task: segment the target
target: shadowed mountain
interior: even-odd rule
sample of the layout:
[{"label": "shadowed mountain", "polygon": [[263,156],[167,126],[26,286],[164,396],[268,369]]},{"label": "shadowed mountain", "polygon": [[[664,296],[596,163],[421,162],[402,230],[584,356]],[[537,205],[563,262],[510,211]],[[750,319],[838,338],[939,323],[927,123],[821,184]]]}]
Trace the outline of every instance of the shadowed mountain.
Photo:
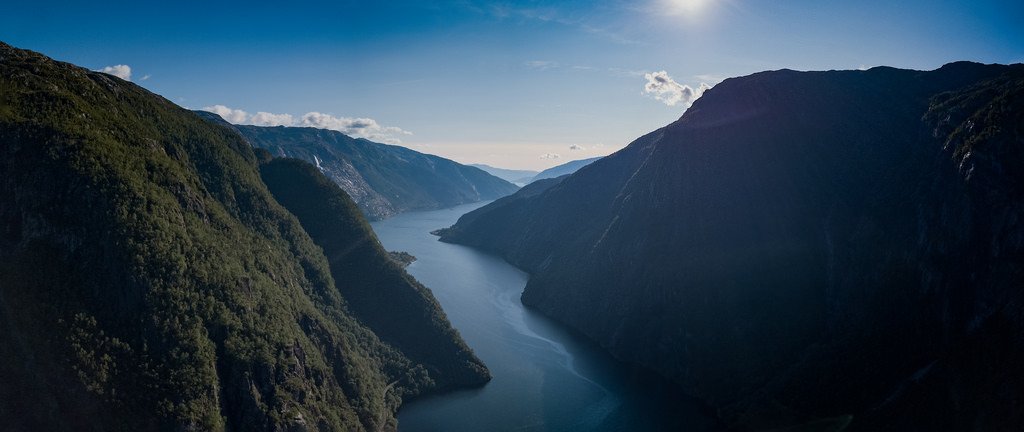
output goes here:
[{"label": "shadowed mountain", "polygon": [[680,119],[540,191],[527,189],[470,213],[443,234],[441,239],[494,251],[532,274],[521,300],[587,334],[621,358],[652,368],[710,404],[732,426],[745,431],[795,427],[799,430],[1019,430],[1024,419],[1024,305],[1024,67],[954,63],[929,73],[880,67],[865,71],[798,72],[782,70],[726,80],[707,92]]},{"label": "shadowed mountain", "polygon": [[350,198],[315,168],[294,160],[273,161],[265,151],[255,150],[232,129],[217,126],[131,83],[0,43],[0,264],[0,420],[6,430],[395,430],[395,412],[403,399],[441,389],[479,385],[489,378],[486,370],[451,327],[430,293],[387,257]]},{"label": "shadowed mountain", "polygon": [[484,170],[490,174],[515,184],[525,184],[530,182],[538,173],[537,171],[527,170],[518,170],[498,168],[483,164],[472,164],[468,165]]},{"label": "shadowed mountain", "polygon": [[[495,199],[514,193],[519,187],[477,168],[460,164],[445,158],[421,153],[399,146],[376,143],[363,139],[353,138],[336,131],[303,127],[265,127],[246,125],[231,125],[255,147],[266,149],[276,156],[297,158],[315,165],[353,198],[368,218],[375,220],[408,211],[446,208],[462,204]],[[227,124],[216,114],[199,111],[200,115],[216,123]]]},{"label": "shadowed mountain", "polygon": [[580,169],[602,158],[600,157],[571,161],[542,171],[533,177],[530,182],[546,179],[555,178],[574,173]]}]

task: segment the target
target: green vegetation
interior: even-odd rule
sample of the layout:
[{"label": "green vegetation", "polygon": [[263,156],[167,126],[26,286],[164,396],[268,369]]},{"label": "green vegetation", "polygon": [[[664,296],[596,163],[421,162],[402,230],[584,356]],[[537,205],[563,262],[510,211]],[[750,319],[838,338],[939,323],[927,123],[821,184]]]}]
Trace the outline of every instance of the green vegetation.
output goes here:
[{"label": "green vegetation", "polygon": [[337,186],[310,164],[296,159],[274,159],[261,166],[263,179],[280,202],[298,218],[306,230],[327,256],[338,290],[348,302],[351,311],[384,341],[398,347],[414,362],[425,366],[439,388],[484,384],[490,377],[486,369],[472,354],[448,322],[442,310],[431,293],[403,270],[382,247],[365,220],[345,215],[358,215],[356,204]]},{"label": "green vegetation", "polygon": [[[393,414],[402,397],[434,389],[438,381],[452,386],[467,383],[465,376],[486,376],[486,371],[451,329],[427,291],[396,267],[336,269],[296,218],[276,200],[261,179],[257,154],[233,130],[215,125],[133,84],[0,44],[0,347],[0,417],[6,430],[371,430],[394,425]],[[400,311],[432,318],[432,331],[409,334],[433,341],[440,350],[428,360],[419,350],[381,340],[349,307],[361,304],[346,297],[362,285],[388,296],[411,286],[418,303],[399,298]],[[355,239],[362,237],[379,248],[358,212],[346,211],[330,218]],[[391,314],[384,301],[377,312]],[[462,362],[446,362],[445,354]],[[288,188],[285,178],[275,185]]]},{"label": "green vegetation", "polygon": [[388,251],[389,254],[392,260],[393,260],[397,263],[404,268],[416,261],[416,257],[407,252],[401,251]]}]

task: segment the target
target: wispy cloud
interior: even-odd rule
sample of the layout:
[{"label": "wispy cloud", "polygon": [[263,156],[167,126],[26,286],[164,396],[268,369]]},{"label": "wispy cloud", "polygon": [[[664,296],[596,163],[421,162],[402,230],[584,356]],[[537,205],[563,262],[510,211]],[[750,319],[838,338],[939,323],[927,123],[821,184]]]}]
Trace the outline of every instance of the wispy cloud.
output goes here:
[{"label": "wispy cloud", "polygon": [[96,71],[112,75],[127,81],[131,81],[132,70],[130,66],[123,64],[117,64],[119,65],[107,66],[102,68]]},{"label": "wispy cloud", "polygon": [[711,87],[705,83],[701,83],[696,89],[692,87],[678,83],[665,71],[659,71],[643,75],[647,82],[644,86],[644,93],[653,97],[669,106],[675,106],[680,103],[687,108],[707,90]]},{"label": "wispy cloud", "polygon": [[692,77],[703,83],[709,83],[710,85],[714,85],[723,81],[727,78],[721,75],[711,74],[699,74]]},{"label": "wispy cloud", "polygon": [[525,66],[532,69],[541,70],[546,70],[555,68],[559,67],[559,63],[553,61],[539,60],[532,60],[524,63]]},{"label": "wispy cloud", "polygon": [[[531,21],[556,24],[575,29],[582,32],[595,35],[616,43],[627,45],[637,45],[641,43],[629,37],[619,30],[609,26],[607,20],[603,21],[592,16],[582,17],[577,13],[567,11],[564,7],[544,6],[531,6],[514,5],[507,2],[483,2],[486,4],[471,4],[476,2],[471,2],[463,5],[469,9],[502,20],[512,20]],[[616,13],[623,13],[630,10],[630,8],[615,8]]]},{"label": "wispy cloud", "polygon": [[577,144],[573,144],[569,146],[569,150],[572,151],[586,150],[584,149],[586,148],[582,146]]},{"label": "wispy cloud", "polygon": [[608,68],[608,72],[615,76],[626,77],[641,77],[650,72],[643,70],[638,70],[618,68]]},{"label": "wispy cloud", "polygon": [[231,108],[223,105],[215,105],[201,108],[219,115],[230,123],[263,126],[298,126],[311,127],[338,131],[350,136],[391,144],[401,144],[400,136],[412,135],[412,133],[398,127],[381,125],[376,120],[369,118],[340,117],[318,112],[308,112],[297,118],[290,114],[278,114],[261,111],[251,115],[244,110]]},{"label": "wispy cloud", "polygon": [[551,159],[551,160],[555,159],[559,159],[561,157],[560,154],[552,153],[545,153],[539,156],[540,159]]}]

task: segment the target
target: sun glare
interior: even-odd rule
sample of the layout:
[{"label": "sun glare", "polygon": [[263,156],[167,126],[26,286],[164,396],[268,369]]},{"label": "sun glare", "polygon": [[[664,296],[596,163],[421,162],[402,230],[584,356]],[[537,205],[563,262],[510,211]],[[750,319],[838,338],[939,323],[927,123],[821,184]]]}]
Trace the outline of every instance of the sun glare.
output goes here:
[{"label": "sun glare", "polygon": [[685,15],[692,16],[702,11],[712,0],[664,0],[667,11],[670,15]]}]

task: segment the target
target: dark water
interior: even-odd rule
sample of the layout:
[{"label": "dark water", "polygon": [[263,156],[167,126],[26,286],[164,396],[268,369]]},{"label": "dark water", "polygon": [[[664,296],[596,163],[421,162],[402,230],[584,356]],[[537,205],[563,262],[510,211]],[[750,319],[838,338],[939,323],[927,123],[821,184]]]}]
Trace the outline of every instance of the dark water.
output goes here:
[{"label": "dark water", "polygon": [[429,231],[452,225],[461,215],[482,205],[478,203],[445,210],[410,213],[372,224],[374,229],[387,250],[408,251],[419,259],[407,268],[410,273],[432,290],[455,327],[492,372],[493,380],[481,389],[458,392],[417,400],[403,406],[399,414],[399,429],[404,432],[427,431],[704,431],[717,430],[713,421],[698,405],[658,378],[616,361],[599,347],[555,322],[522,306],[519,298],[529,276],[496,257],[462,246],[440,243]]}]

